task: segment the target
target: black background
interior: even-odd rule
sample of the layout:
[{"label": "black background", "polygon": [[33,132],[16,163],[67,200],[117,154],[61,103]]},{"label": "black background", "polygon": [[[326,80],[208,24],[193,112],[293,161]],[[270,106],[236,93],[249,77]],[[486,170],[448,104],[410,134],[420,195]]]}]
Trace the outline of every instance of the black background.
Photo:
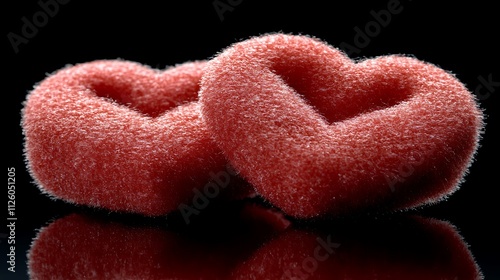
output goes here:
[{"label": "black background", "polygon": [[[224,12],[222,22],[211,1],[164,1],[164,5],[152,1],[120,2],[74,1],[59,6],[59,11],[24,44],[19,45],[19,52],[15,52],[6,35],[10,32],[20,35],[24,16],[31,20],[34,13],[41,10],[36,1],[10,1],[2,6],[3,30],[3,78],[4,118],[7,124],[3,147],[7,167],[16,167],[16,213],[18,220],[16,231],[18,242],[18,271],[15,277],[26,278],[23,257],[37,229],[53,218],[73,211],[75,206],[51,200],[39,192],[26,170],[22,155],[23,141],[20,123],[20,113],[26,94],[49,73],[66,65],[101,59],[121,58],[160,68],[190,60],[208,59],[231,44],[249,37],[271,32],[313,35],[337,47],[343,42],[354,45],[354,27],[364,28],[373,18],[369,11],[386,9],[388,1],[368,1],[364,3],[349,1],[328,4],[319,1],[273,2],[244,0],[231,11]],[[351,57],[357,58],[399,53],[413,55],[417,58],[433,63],[452,72],[473,92],[480,83],[479,76],[500,82],[498,67],[498,10],[484,1],[475,1],[463,4],[458,1],[438,5],[432,2],[401,0],[402,12],[392,16],[391,22],[372,38],[369,44]],[[498,232],[494,227],[498,220],[498,206],[495,189],[498,185],[496,164],[498,138],[492,132],[497,129],[498,113],[494,107],[500,87],[496,87],[489,97],[479,101],[486,115],[486,127],[476,159],[459,191],[442,203],[419,210],[421,214],[451,221],[464,237],[487,279],[499,279]],[[6,274],[4,247],[7,243],[2,239],[2,274],[13,280],[12,274]],[[2,234],[8,230],[2,226]]]}]

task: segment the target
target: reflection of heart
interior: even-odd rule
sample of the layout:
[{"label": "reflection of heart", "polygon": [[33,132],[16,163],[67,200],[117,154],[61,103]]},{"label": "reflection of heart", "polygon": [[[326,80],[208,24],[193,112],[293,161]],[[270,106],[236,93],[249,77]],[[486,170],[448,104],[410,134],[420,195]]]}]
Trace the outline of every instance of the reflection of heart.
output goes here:
[{"label": "reflection of heart", "polygon": [[124,223],[122,218],[114,221],[108,216],[104,219],[78,214],[73,214],[57,220],[41,230],[33,242],[28,257],[30,279],[210,279],[225,279],[234,267],[242,262],[261,244],[285,229],[289,222],[283,218],[281,214],[255,205],[246,204],[236,207],[224,207],[220,213],[208,213],[212,222],[216,221],[217,227],[212,223],[200,224],[178,229],[166,228],[164,222],[143,224],[144,220],[132,222],[128,218]]},{"label": "reflection of heart", "polygon": [[233,271],[231,279],[330,279],[397,279],[414,280],[469,279],[474,280],[483,279],[480,270],[466,244],[452,225],[446,222],[428,218],[404,216],[400,219],[371,221],[364,223],[336,224],[326,231],[290,230],[282,233],[256,250],[253,255]]},{"label": "reflection of heart", "polygon": [[209,62],[201,83],[200,96],[203,117],[215,139],[234,167],[242,173],[262,196],[291,215],[305,218],[326,213],[336,214],[382,206],[387,209],[403,209],[437,201],[454,191],[464,174],[476,149],[482,121],[482,114],[470,93],[455,77],[435,66],[408,57],[396,56],[380,57],[355,63],[339,51],[319,41],[304,36],[268,35],[242,42],[234,45]]},{"label": "reflection of heart", "polygon": [[28,263],[30,279],[258,279],[451,279],[481,279],[479,269],[462,238],[449,223],[432,219],[417,217],[402,217],[389,220],[355,221],[337,222],[318,228],[309,223],[308,230],[295,228],[278,213],[253,205],[242,205],[242,207],[223,208],[210,214],[201,224],[177,228],[154,223],[139,224],[122,218],[114,220],[108,216],[104,219],[77,214],[73,214],[57,220],[39,231],[28,253]]},{"label": "reflection of heart", "polygon": [[213,143],[200,117],[199,105],[196,101],[198,97],[199,81],[206,63],[202,62],[187,63],[164,71],[153,70],[132,62],[120,61],[97,61],[66,68],[47,78],[29,94],[23,113],[23,127],[25,135],[26,154],[31,172],[42,190],[53,196],[79,204],[103,207],[112,210],[137,212],[152,215],[167,213],[193,196],[193,188],[202,187],[213,175],[226,170],[224,157]]}]

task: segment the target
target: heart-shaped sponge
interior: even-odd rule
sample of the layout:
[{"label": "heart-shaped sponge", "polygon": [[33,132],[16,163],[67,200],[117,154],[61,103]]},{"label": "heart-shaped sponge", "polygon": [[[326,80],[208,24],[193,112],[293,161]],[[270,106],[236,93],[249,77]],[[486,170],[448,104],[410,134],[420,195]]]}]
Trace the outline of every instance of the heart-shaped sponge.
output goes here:
[{"label": "heart-shaped sponge", "polygon": [[200,188],[217,174],[225,170],[226,161],[220,151],[212,141],[209,133],[201,119],[198,98],[199,84],[206,62],[190,62],[162,71],[151,69],[137,63],[115,60],[108,60],[85,63],[63,69],[46,78],[28,95],[23,112],[22,126],[25,137],[25,150],[29,169],[41,190],[54,197],[75,203],[105,208],[110,210],[135,212],[150,215],[166,214],[194,196],[193,188]]},{"label": "heart-shaped sponge", "polygon": [[250,39],[231,46],[209,62],[201,82],[200,97],[203,117],[212,135],[231,163],[256,189],[262,196],[291,215],[299,217],[310,217],[327,213],[337,214],[370,209],[404,209],[438,201],[455,191],[470,163],[476,149],[482,126],[482,114],[470,92],[451,74],[434,65],[404,56],[385,56],[355,62],[338,50],[318,40],[303,36],[273,34]]}]

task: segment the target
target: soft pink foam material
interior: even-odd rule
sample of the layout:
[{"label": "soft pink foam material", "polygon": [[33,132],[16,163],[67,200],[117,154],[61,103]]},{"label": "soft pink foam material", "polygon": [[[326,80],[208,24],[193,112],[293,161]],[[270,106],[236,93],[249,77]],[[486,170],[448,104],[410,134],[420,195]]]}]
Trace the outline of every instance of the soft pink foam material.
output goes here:
[{"label": "soft pink foam material", "polygon": [[318,40],[307,37],[277,34],[253,38],[233,45],[209,62],[201,84],[200,95],[203,116],[212,135],[231,163],[256,189],[262,196],[292,216],[309,217],[327,213],[336,214],[372,208],[399,209],[409,208],[439,201],[456,190],[470,163],[476,149],[482,126],[482,114],[470,92],[451,74],[431,64],[408,57],[393,55],[354,62],[338,50]]},{"label": "soft pink foam material", "polygon": [[127,211],[153,215],[166,214],[194,196],[193,188],[201,188],[211,178],[210,174],[225,170],[226,161],[214,143],[200,117],[200,107],[197,102],[200,79],[206,62],[186,63],[163,71],[155,70],[133,62],[108,60],[85,63],[63,69],[46,78],[28,96],[23,113],[22,124],[25,136],[25,149],[28,166],[40,189],[54,197],[79,204],[95,206],[117,211]]}]

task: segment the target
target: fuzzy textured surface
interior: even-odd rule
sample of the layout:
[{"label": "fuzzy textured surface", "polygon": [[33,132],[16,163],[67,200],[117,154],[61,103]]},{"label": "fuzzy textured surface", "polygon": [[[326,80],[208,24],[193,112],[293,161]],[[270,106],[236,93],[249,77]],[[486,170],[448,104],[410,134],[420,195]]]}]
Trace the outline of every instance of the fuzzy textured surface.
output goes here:
[{"label": "fuzzy textured surface", "polygon": [[253,255],[233,271],[233,279],[305,279],[315,280],[326,279],[350,280],[373,279],[385,280],[394,279],[417,280],[465,279],[476,280],[483,279],[481,272],[466,244],[453,226],[446,222],[432,219],[418,217],[408,218],[399,221],[357,225],[346,227],[337,226],[332,230],[314,232],[294,229],[283,233],[257,250]]},{"label": "fuzzy textured surface", "polygon": [[200,97],[203,118],[215,140],[233,166],[250,182],[263,197],[289,214],[298,217],[310,217],[325,214],[339,214],[370,209],[389,210],[405,209],[440,201],[457,189],[473,158],[483,125],[482,115],[472,94],[453,75],[434,65],[408,57],[392,55],[354,62],[340,51],[318,40],[304,36],[273,34],[249,39],[229,47],[209,62],[201,82]]},{"label": "fuzzy textured surface", "polygon": [[53,197],[74,203],[99,207],[115,211],[125,211],[141,213],[147,215],[160,215],[173,211],[181,202],[187,202],[194,195],[193,188],[201,188],[218,173],[226,170],[226,160],[213,142],[200,116],[200,105],[197,101],[200,81],[206,62],[189,62],[163,71],[152,69],[137,63],[117,60],[105,60],[85,63],[59,70],[45,79],[28,95],[23,112],[22,125],[25,138],[25,153],[29,170],[41,190]]}]

